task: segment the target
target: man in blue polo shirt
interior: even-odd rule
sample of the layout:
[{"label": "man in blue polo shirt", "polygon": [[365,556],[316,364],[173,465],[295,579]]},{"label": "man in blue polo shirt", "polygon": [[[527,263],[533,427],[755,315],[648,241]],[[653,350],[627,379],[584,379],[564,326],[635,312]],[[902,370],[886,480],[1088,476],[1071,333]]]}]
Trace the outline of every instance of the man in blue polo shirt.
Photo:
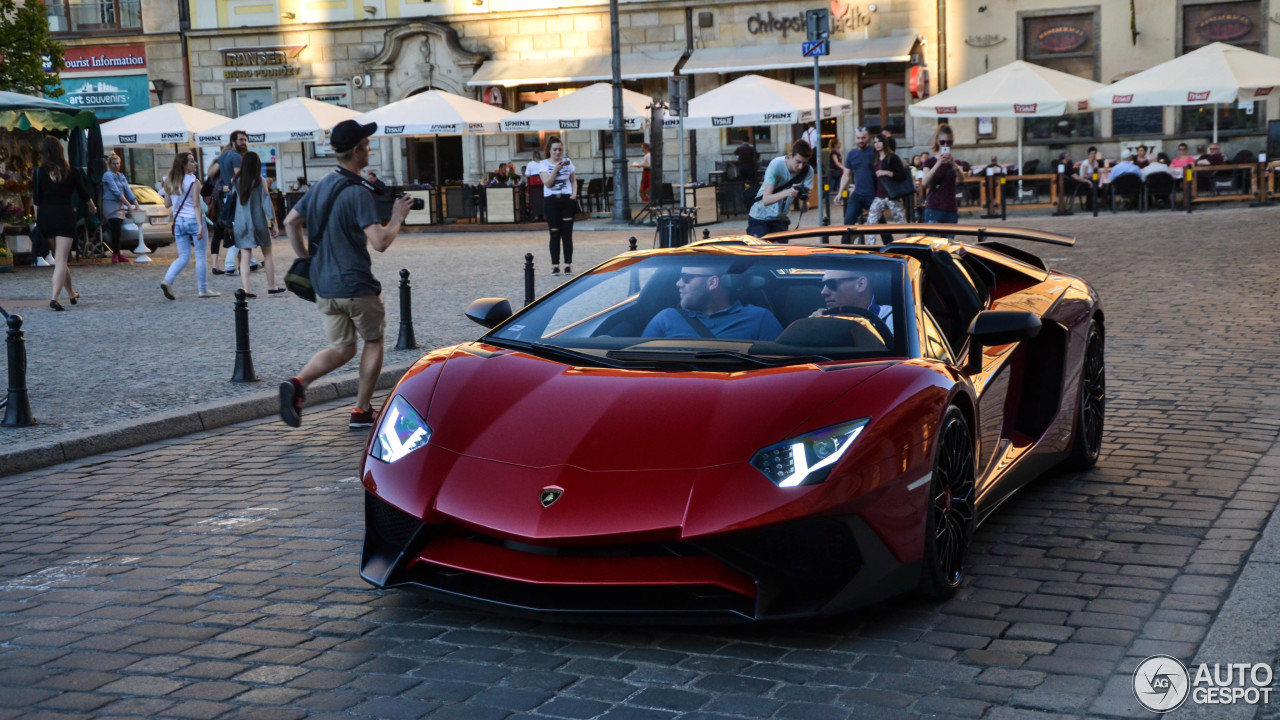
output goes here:
[{"label": "man in blue polo shirt", "polygon": [[[846,225],[856,224],[861,213],[865,210],[869,210],[875,199],[876,191],[875,169],[876,155],[874,148],[870,145],[868,129],[864,127],[857,129],[855,136],[855,147],[848,152],[845,161],[845,169],[842,175],[836,199],[836,203],[845,202],[844,220]],[[848,199],[844,201],[843,196],[846,189],[851,190]]]},{"label": "man in blue polo shirt", "polygon": [[782,332],[781,326],[773,314],[761,307],[743,304],[732,299],[727,283],[725,268],[690,266],[683,267],[677,285],[680,295],[680,308],[667,308],[658,313],[644,329],[642,336],[650,338],[706,338],[772,341]]}]

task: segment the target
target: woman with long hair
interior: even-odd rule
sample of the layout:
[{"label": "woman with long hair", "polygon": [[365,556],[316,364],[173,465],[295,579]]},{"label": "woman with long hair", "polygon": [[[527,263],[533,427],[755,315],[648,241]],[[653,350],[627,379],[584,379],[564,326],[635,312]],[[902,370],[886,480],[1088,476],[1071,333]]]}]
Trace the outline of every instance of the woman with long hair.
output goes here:
[{"label": "woman with long hair", "polygon": [[69,254],[78,228],[73,195],[77,195],[86,202],[90,213],[96,215],[97,209],[92,199],[93,195],[85,179],[78,169],[70,166],[66,159],[62,145],[57,138],[46,136],[41,144],[41,165],[36,174],[33,203],[36,207],[36,224],[45,238],[53,240],[55,265],[52,282],[52,295],[49,305],[55,311],[65,310],[58,300],[64,288],[72,306],[78,303],[80,295],[73,290],[69,262]]},{"label": "woman with long hair", "polygon": [[564,147],[558,136],[550,136],[545,143],[547,159],[542,162],[539,172],[543,185],[544,203],[544,214],[547,220],[550,236],[550,254],[553,267],[551,275],[560,276],[560,251],[563,244],[566,275],[572,274],[571,268],[573,247],[572,240],[574,220],[577,210],[576,198],[577,192],[576,170],[571,160],[564,156]]},{"label": "woman with long hair", "polygon": [[171,207],[175,240],[178,257],[170,266],[161,285],[164,296],[171,300],[176,299],[172,284],[191,258],[195,256],[198,296],[202,298],[216,297],[221,294],[207,288],[207,254],[208,232],[205,225],[201,197],[201,183],[197,176],[198,165],[192,153],[184,152],[176,156],[170,171],[164,181],[166,207]]},{"label": "woman with long hair", "polygon": [[[541,150],[533,150],[530,162],[526,166],[524,171],[526,198],[526,214],[528,220],[537,220],[542,216],[541,209],[541,201],[542,195],[541,190],[542,184],[540,175],[542,158]],[[539,198],[536,202],[534,197]]]},{"label": "woman with long hair", "polygon": [[[896,154],[896,141],[891,137],[876,135],[873,141],[873,147],[876,153],[876,161],[873,168],[877,180],[875,197],[868,212],[867,224],[878,224],[886,213],[890,215],[893,223],[900,224],[906,223],[906,215],[901,200],[890,197],[884,183],[886,179],[901,183],[908,179],[909,175],[901,159]],[[888,234],[882,234],[885,244],[892,242],[892,237]]]},{"label": "woman with long hair", "polygon": [[939,223],[956,224],[958,220],[958,207],[956,201],[956,185],[964,179],[964,170],[956,161],[951,151],[954,136],[949,124],[940,124],[935,131],[931,147],[934,156],[923,160],[922,167],[921,187],[928,193],[924,208],[924,222],[929,223]]},{"label": "woman with long hair", "polygon": [[838,137],[832,137],[829,141],[826,149],[822,151],[823,180],[828,189],[824,190],[822,196],[824,213],[827,218],[831,217],[830,205],[832,197],[836,192],[840,179],[845,171],[842,142]]},{"label": "woman with long hair", "polygon": [[121,157],[113,153],[108,158],[108,168],[102,179],[103,211],[107,218],[112,256],[112,263],[129,263],[128,259],[121,254],[121,239],[123,223],[129,209],[137,211],[141,209],[129,186],[127,178],[121,171]]},{"label": "woman with long hair", "polygon": [[642,201],[646,202],[650,202],[651,182],[651,148],[649,143],[645,142],[641,144],[643,156],[641,160],[631,164],[632,167],[641,168],[642,171],[639,188],[639,196]]},{"label": "woman with long hair", "polygon": [[268,284],[268,294],[274,295],[285,292],[285,288],[277,287],[271,238],[278,236],[272,205],[261,177],[261,159],[256,152],[250,151],[243,154],[241,169],[233,190],[237,204],[233,225],[234,240],[239,256],[242,287],[247,298],[257,298],[251,291],[250,270],[253,247],[260,247],[265,261]]}]

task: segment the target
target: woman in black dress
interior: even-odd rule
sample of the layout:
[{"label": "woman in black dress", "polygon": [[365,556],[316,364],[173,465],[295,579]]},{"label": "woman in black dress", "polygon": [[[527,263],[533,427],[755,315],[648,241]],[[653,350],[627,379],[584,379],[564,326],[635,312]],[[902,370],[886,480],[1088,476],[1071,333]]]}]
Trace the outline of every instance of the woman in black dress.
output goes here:
[{"label": "woman in black dress", "polygon": [[45,238],[53,240],[55,261],[50,306],[55,311],[65,310],[58,300],[64,288],[72,305],[78,304],[79,294],[73,290],[69,266],[69,255],[76,232],[76,216],[72,196],[78,193],[80,198],[86,200],[90,213],[97,213],[89,187],[79,170],[70,166],[65,157],[61,142],[54,137],[46,136],[41,147],[41,166],[37,171],[33,199],[36,210],[36,223]]}]

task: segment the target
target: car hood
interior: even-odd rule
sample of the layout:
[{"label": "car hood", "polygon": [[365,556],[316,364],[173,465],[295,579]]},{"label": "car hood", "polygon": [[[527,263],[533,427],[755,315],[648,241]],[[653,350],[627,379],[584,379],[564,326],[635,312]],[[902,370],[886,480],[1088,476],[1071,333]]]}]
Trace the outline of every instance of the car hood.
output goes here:
[{"label": "car hood", "polygon": [[431,444],[467,457],[532,468],[572,467],[587,472],[641,471],[695,469],[748,461],[756,450],[787,438],[820,409],[893,363],[848,364],[821,368],[811,365],[756,369],[738,373],[634,370],[575,367],[517,352],[501,351],[483,358],[460,350],[445,362],[425,416],[433,431]]}]

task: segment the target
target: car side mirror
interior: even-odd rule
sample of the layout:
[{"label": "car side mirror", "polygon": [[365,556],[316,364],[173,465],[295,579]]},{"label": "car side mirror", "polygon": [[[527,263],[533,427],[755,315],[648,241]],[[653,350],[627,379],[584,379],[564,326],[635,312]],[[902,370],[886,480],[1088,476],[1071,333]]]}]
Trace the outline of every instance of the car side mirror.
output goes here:
[{"label": "car side mirror", "polygon": [[502,298],[490,297],[477,299],[470,304],[465,311],[466,317],[487,328],[493,328],[513,315],[509,300]]},{"label": "car side mirror", "polygon": [[969,331],[970,338],[967,370],[970,374],[980,372],[982,368],[982,352],[984,347],[1001,345],[1033,338],[1037,336],[1042,326],[1039,318],[1035,313],[1024,311],[999,311],[992,310],[979,313],[971,323]]}]

